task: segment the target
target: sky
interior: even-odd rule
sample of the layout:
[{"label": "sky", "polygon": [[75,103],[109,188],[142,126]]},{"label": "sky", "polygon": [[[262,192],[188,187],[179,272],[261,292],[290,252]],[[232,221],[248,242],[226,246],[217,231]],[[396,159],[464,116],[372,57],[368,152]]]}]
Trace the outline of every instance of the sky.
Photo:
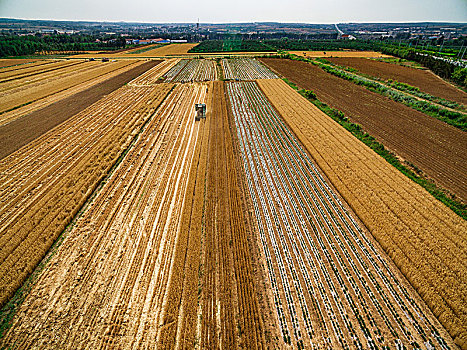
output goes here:
[{"label": "sky", "polygon": [[377,22],[414,22],[418,21],[467,22],[467,0],[288,0],[235,0],[231,1],[209,0],[173,0],[169,1],[153,0],[0,0],[0,17],[32,19],[80,20],[164,23],[173,22],[195,22],[199,19],[203,23],[259,22],[264,21],[314,23]]}]

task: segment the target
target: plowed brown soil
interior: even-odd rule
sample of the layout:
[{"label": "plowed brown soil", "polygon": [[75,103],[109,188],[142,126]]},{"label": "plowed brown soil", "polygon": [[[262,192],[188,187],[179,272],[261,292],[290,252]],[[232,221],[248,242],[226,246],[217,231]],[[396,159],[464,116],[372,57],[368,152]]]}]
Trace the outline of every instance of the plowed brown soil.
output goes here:
[{"label": "plowed brown soil", "polygon": [[362,125],[363,129],[374,136],[390,150],[415,165],[444,188],[448,189],[465,202],[467,201],[467,134],[460,130],[429,116],[381,96],[353,83],[324,72],[321,68],[305,62],[282,59],[272,59],[266,58],[260,60],[301,87],[315,92],[320,100],[344,112],[352,121]]},{"label": "plowed brown soil", "polygon": [[351,67],[356,69],[362,73],[366,74],[386,80],[391,79],[417,87],[422,91],[435,96],[467,105],[467,93],[446,82],[428,70],[417,69],[385,62],[378,61],[364,58],[328,58],[329,61],[339,65]]},{"label": "plowed brown soil", "polygon": [[46,132],[97,101],[105,95],[110,93],[149,69],[157,65],[160,61],[149,61],[128,71],[116,76],[76,94],[54,103],[46,107],[28,114],[5,125],[0,125],[0,159],[12,153]]}]

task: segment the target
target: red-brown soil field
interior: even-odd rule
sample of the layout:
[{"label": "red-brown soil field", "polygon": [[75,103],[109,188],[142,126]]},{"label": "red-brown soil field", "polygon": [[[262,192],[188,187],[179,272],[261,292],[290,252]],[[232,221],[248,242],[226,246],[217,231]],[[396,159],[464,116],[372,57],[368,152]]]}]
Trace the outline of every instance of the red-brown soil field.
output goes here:
[{"label": "red-brown soil field", "polygon": [[452,101],[467,105],[467,93],[459,89],[437,76],[432,72],[428,70],[417,69],[386,62],[363,58],[340,58],[327,58],[328,61],[338,65],[354,68],[363,73],[386,80],[391,79],[417,87],[423,92]]},{"label": "red-brown soil field", "polygon": [[161,61],[149,61],[121,74],[73,95],[26,115],[7,124],[0,126],[0,159],[12,153],[41,135],[97,101],[104,96],[119,88],[147,70],[157,65]]},{"label": "red-brown soil field", "polygon": [[460,130],[429,116],[381,96],[353,83],[334,76],[311,64],[304,62],[281,59],[273,59],[265,58],[261,60],[280,74],[288,78],[302,88],[314,91],[319,99],[329,105],[342,111],[354,122],[362,125],[363,129],[375,137],[389,149],[416,166],[440,185],[453,193],[463,201],[467,203],[467,134]]}]

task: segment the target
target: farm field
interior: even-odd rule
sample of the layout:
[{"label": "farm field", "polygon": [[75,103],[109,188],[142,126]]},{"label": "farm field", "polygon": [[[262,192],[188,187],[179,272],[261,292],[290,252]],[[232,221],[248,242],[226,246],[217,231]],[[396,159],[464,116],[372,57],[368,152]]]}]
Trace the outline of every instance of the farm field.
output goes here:
[{"label": "farm field", "polygon": [[[103,53],[91,53],[81,54],[70,56],[70,58],[91,58],[89,57],[101,58],[105,57],[110,58],[127,58],[125,59],[134,58],[161,57],[168,56],[175,56],[186,55],[188,50],[197,45],[196,43],[179,43],[177,44],[171,44],[167,45],[159,46],[151,50],[146,51],[138,53],[136,52],[142,48],[134,48],[128,51],[113,53],[111,51]],[[153,45],[157,46],[158,44]]]},{"label": "farm field", "polygon": [[7,67],[19,66],[23,64],[34,62],[37,60],[31,59],[0,59],[0,68]]},{"label": "farm field", "polygon": [[232,80],[236,79],[241,80],[270,79],[278,78],[277,76],[267,68],[260,63],[256,59],[242,58],[236,58],[232,59],[222,59],[222,65],[225,79]]},{"label": "farm field", "polygon": [[[79,348],[84,346],[140,348],[145,345],[171,349],[177,346],[192,348],[196,343],[202,348],[264,347],[265,341],[247,241],[250,230],[243,213],[227,116],[223,86],[219,83],[178,85],[157,111],[135,143],[59,248],[23,307],[25,311],[33,305],[35,312],[21,312],[17,322],[3,340],[3,345],[13,341],[21,348],[54,347]],[[194,103],[214,101],[219,102],[208,114],[208,121],[194,122]],[[39,325],[44,332],[30,332]],[[73,324],[73,331],[70,335],[67,330]],[[156,88],[160,89],[167,84],[159,84]]]},{"label": "farm field", "polygon": [[47,64],[43,64],[38,66],[36,65],[31,67],[26,65],[24,68],[4,72],[0,71],[0,83],[2,83],[13,80],[32,76],[43,73],[49,72],[63,68],[70,67],[82,63],[82,61],[52,61]]},{"label": "farm field", "polygon": [[258,82],[262,89],[309,152],[318,165],[375,238],[431,309],[461,348],[466,347],[467,333],[467,313],[465,308],[466,282],[465,276],[466,240],[467,224],[460,218],[424,190],[407,178],[309,102],[280,80],[263,80]]},{"label": "farm field", "polygon": [[306,57],[325,57],[323,58],[332,57],[356,57],[375,58],[379,58],[392,57],[379,52],[369,51],[289,51],[289,53],[299,56]]},{"label": "farm field", "polygon": [[20,285],[38,263],[105,175],[138,130],[169,91],[170,85],[164,85],[157,89],[149,88],[122,87],[7,157],[0,161],[1,186],[0,191],[0,221],[1,225],[0,240],[2,248],[0,258],[0,303],[4,303]]},{"label": "farm field", "polygon": [[33,112],[0,125],[0,159],[10,154],[66,120],[95,102],[105,95],[112,92],[158,63],[155,61],[148,62],[134,65],[132,69],[94,85],[83,91],[74,94]]},{"label": "farm field", "polygon": [[[33,102],[27,102],[20,107],[15,108],[8,112],[0,113],[0,126],[7,123],[50,105],[56,102],[71,96],[117,76],[120,76],[119,80],[124,77],[126,73],[143,64],[143,61],[134,61],[128,64],[124,64],[119,68],[115,66],[102,72],[102,74],[81,83],[77,83],[69,88],[37,100]],[[81,103],[84,101],[76,101]],[[127,73],[131,75],[133,73]],[[109,84],[110,86],[114,84]]]},{"label": "farm field", "polygon": [[70,88],[113,71],[135,63],[134,61],[125,61],[105,63],[95,62],[86,62],[82,61],[71,66],[66,66],[29,77],[29,76],[0,83],[0,113],[3,113],[26,104],[39,100]]},{"label": "farm field", "polygon": [[320,100],[341,111],[354,122],[362,125],[363,129],[375,137],[389,149],[404,159],[415,165],[442,187],[448,189],[463,201],[467,203],[467,183],[466,179],[467,169],[467,138],[464,132],[443,122],[372,92],[351,82],[334,76],[311,64],[297,61],[278,59],[260,59],[266,64],[301,87],[314,91]]},{"label": "farm field", "polygon": [[[300,348],[339,347],[374,348],[403,346],[407,347],[416,343],[441,347],[445,345],[444,340],[433,330],[440,328],[434,318],[424,316],[423,302],[415,299],[408,285],[387,258],[382,258],[380,248],[373,243],[368,232],[364,231],[350,211],[344,206],[305,151],[255,83],[247,82],[227,85],[249,189],[258,225],[261,244],[273,293],[277,319],[285,342]],[[260,84],[281,95],[283,87],[280,80],[261,80]],[[411,316],[417,314],[422,317],[416,319]],[[283,104],[283,99],[274,99]]]},{"label": "farm field", "polygon": [[[170,58],[162,61],[83,62],[34,75],[35,68],[19,74],[33,74],[5,82],[4,90],[15,89],[14,82],[38,87],[62,79],[71,83],[67,89],[1,115],[0,118],[31,106],[31,112],[0,123],[0,303],[0,348],[27,349],[142,349],[455,349],[467,345],[466,285],[465,272],[467,223],[403,175],[286,84],[261,61],[253,59],[191,59]],[[106,72],[112,78],[103,80],[102,75],[72,85],[72,77],[84,76],[121,62],[120,68]],[[199,116],[198,103],[205,103],[206,115]],[[300,72],[310,78],[319,73]]]},{"label": "farm field", "polygon": [[165,82],[183,82],[212,81],[217,79],[217,66],[215,60],[199,59],[182,59],[169,71],[164,75]]},{"label": "farm field", "polygon": [[155,84],[162,83],[161,78],[177,64],[181,59],[172,58],[172,59],[163,60],[153,68],[150,69],[144,73],[140,75],[130,82],[130,85],[135,86],[151,86]]},{"label": "farm field", "polygon": [[412,68],[390,63],[374,60],[362,58],[329,58],[328,60],[333,63],[339,65],[354,68],[365,74],[386,80],[391,79],[417,87],[423,92],[452,101],[467,105],[467,93],[446,82],[442,79],[430,71]]}]

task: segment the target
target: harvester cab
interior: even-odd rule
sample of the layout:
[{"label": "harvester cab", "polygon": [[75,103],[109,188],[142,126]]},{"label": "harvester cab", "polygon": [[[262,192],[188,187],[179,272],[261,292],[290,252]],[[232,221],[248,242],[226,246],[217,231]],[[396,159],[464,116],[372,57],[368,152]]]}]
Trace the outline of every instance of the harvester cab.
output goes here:
[{"label": "harvester cab", "polygon": [[195,108],[196,112],[195,116],[195,120],[198,121],[202,118],[206,118],[206,105],[203,103],[197,103],[196,105],[195,103]]}]

